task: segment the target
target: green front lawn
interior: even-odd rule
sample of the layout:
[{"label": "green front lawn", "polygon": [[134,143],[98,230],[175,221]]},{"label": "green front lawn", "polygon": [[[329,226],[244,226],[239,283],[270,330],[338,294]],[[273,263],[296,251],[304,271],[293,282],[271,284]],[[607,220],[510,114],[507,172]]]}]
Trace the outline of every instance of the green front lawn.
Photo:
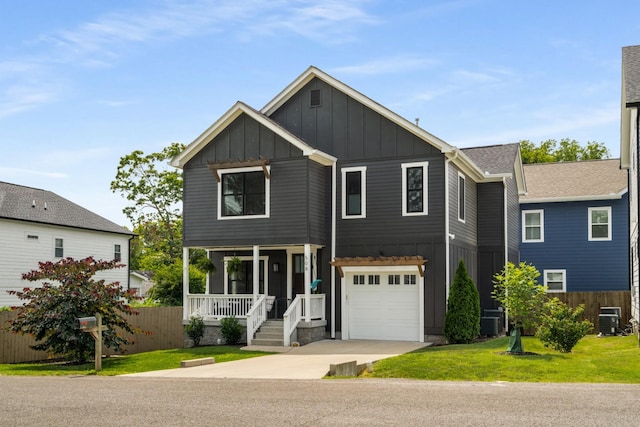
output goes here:
[{"label": "green front lawn", "polygon": [[566,354],[545,348],[539,340],[533,337],[523,337],[524,351],[537,354],[519,356],[503,354],[507,347],[508,337],[502,337],[483,342],[466,345],[453,345],[429,347],[399,356],[381,360],[374,364],[374,372],[364,373],[363,377],[392,378],[406,378],[430,380],[542,382],[640,383],[640,350],[636,336],[597,337],[592,334],[581,340],[571,353]]},{"label": "green front lawn", "polygon": [[[271,353],[241,350],[237,347],[227,346],[210,346],[184,349],[161,350],[137,354],[104,358],[102,364],[102,369],[97,375],[109,376],[158,370],[179,368],[181,360],[186,360],[207,357],[215,357],[216,363],[237,360],[265,355]],[[75,365],[48,363],[9,364],[0,364],[0,375],[83,375],[96,374],[94,362],[82,365]]]}]

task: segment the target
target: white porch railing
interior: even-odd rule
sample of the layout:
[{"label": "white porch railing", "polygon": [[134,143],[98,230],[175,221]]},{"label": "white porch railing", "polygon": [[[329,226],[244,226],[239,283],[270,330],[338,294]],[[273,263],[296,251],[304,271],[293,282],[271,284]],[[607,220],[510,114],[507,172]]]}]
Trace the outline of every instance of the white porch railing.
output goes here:
[{"label": "white porch railing", "polygon": [[[299,322],[305,318],[305,296],[300,294],[296,296],[283,316],[283,324],[284,346],[291,346],[291,335],[296,328]],[[314,294],[310,296],[311,312],[309,316],[311,320],[325,320],[325,294]]]},{"label": "white porch railing", "polygon": [[251,345],[252,340],[255,332],[262,324],[266,320],[267,314],[267,302],[265,295],[260,295],[258,299],[255,303],[246,314],[246,323],[247,331],[246,335],[247,339],[247,345]]},{"label": "white porch railing", "polygon": [[283,322],[284,346],[287,347],[291,345],[291,334],[295,329],[300,321],[302,317],[302,299],[301,295],[297,295],[290,305],[286,311],[283,316]]},{"label": "white porch railing", "polygon": [[206,319],[219,319],[227,317],[246,318],[248,313],[254,304],[254,295],[244,295],[192,294],[187,295],[187,312],[189,316],[195,315],[199,315]]}]

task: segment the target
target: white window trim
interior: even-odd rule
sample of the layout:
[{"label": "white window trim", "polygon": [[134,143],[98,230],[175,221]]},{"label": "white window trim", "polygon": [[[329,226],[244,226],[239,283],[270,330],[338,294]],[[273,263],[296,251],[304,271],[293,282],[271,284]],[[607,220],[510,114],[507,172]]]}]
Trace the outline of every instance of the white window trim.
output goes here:
[{"label": "white window trim", "polygon": [[[222,183],[224,174],[233,173],[238,173],[263,171],[262,166],[256,167],[249,167],[225,169],[219,169],[218,172],[220,179],[217,185],[217,220],[235,220],[250,219],[269,218],[270,214],[270,183],[272,181],[265,176],[265,214],[261,215],[249,215],[227,216],[222,216]],[[265,166],[270,174],[270,165]]]},{"label": "white window trim", "polygon": [[[428,166],[429,162],[425,162],[401,163],[402,175],[402,216],[423,216],[428,215]],[[408,188],[407,183],[407,168],[422,167],[423,169],[423,212],[407,212],[407,192]]]},{"label": "white window trim", "polygon": [[[537,209],[535,210],[523,210],[521,219],[522,225],[522,243],[533,243],[544,242],[544,237],[545,233],[544,226],[544,209]],[[540,213],[540,239],[526,239],[526,223],[525,219],[526,215],[532,213]]]},{"label": "white window trim", "polygon": [[[342,191],[342,219],[353,219],[366,218],[366,173],[367,167],[363,166],[361,167],[346,167],[341,169],[341,175],[342,181],[341,185]],[[346,184],[346,174],[349,172],[357,172],[357,171],[361,172],[361,215],[347,215]]]},{"label": "white window trim", "polygon": [[[605,206],[601,207],[588,207],[588,241],[612,241],[612,215],[611,217],[612,210],[610,206]],[[592,211],[604,210],[608,211],[608,237],[604,238],[592,237],[593,224],[592,221]]]},{"label": "white window trim", "polygon": [[[64,253],[65,252],[64,239],[63,237],[55,237],[54,235],[53,242],[53,252],[54,258],[62,259],[65,258]],[[58,247],[56,244],[56,240],[61,240],[62,244],[61,248],[63,253],[61,257],[57,256],[56,254],[56,250]]]},{"label": "white window trim", "polygon": [[543,272],[544,282],[544,286],[548,286],[548,278],[547,274],[550,273],[562,273],[563,277],[562,288],[562,290],[558,290],[556,289],[552,290],[547,288],[547,292],[549,293],[553,293],[566,292],[566,286],[567,282],[566,271],[565,269],[550,269],[548,270],[544,270]]},{"label": "white window trim", "polygon": [[[457,189],[458,193],[457,196],[458,220],[463,223],[465,223],[466,213],[467,209],[466,196],[466,179],[465,175],[459,172],[458,173],[458,182]],[[464,199],[464,217],[461,217],[460,206],[460,193],[461,189],[460,182],[460,178],[462,178],[463,182],[463,187],[462,187]]]}]

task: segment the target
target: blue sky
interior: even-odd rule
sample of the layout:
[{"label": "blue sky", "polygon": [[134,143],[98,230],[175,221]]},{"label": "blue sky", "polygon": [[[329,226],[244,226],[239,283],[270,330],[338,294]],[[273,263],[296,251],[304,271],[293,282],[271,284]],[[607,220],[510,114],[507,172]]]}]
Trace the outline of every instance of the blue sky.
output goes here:
[{"label": "blue sky", "polygon": [[420,117],[420,126],[454,146],[462,147],[565,138],[606,143],[614,157],[619,156],[620,73],[621,47],[640,43],[640,1],[547,1],[525,2],[482,0],[437,1],[327,0],[158,0],[131,0],[124,2],[61,0],[25,0],[0,2],[0,180],[50,190],[122,225],[129,223],[121,212],[127,201],[108,190],[121,157],[133,151],[156,152],[174,141],[189,143],[239,99],[259,110],[311,64],[316,66],[411,121]]}]

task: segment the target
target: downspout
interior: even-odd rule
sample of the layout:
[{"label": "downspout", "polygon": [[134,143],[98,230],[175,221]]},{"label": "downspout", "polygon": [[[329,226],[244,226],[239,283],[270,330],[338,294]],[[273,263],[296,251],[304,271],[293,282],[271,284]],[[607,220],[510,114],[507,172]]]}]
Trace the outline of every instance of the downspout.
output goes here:
[{"label": "downspout", "polygon": [[[504,259],[504,267],[505,275],[509,275],[508,274],[507,268],[509,259],[508,252],[509,248],[508,241],[508,205],[507,198],[508,194],[506,177],[503,177],[503,188],[504,194],[503,198],[504,214],[504,252],[505,250]],[[505,330],[508,329],[508,311],[505,314]]]},{"label": "downspout", "polygon": [[183,247],[183,320],[188,320],[189,318],[188,296],[189,290],[189,247]]},{"label": "downspout", "polygon": [[[337,161],[332,161],[332,205],[331,210],[332,214],[331,219],[331,260],[334,261],[336,254],[336,211],[337,205],[336,201],[337,193],[336,187],[337,181]],[[334,265],[331,265],[330,269],[331,273],[331,305],[330,309],[331,313],[331,338],[335,340],[336,334],[336,302],[335,304],[336,297],[335,293],[336,289],[336,269]]]},{"label": "downspout", "polygon": [[453,156],[445,159],[444,171],[445,193],[444,195],[445,199],[445,233],[444,231],[445,242],[445,308],[449,297],[450,285],[450,222],[449,218],[450,216],[449,178],[449,163],[457,158],[458,154],[458,149],[453,149]]}]

